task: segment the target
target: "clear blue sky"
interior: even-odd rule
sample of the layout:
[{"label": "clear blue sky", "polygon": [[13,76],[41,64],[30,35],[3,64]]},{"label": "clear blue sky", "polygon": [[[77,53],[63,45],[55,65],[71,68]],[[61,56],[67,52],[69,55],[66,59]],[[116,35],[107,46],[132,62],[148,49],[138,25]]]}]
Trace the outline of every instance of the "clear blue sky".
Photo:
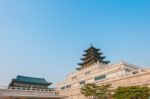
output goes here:
[{"label": "clear blue sky", "polygon": [[43,77],[50,81],[54,83],[58,82],[63,81],[67,74],[76,69],[77,64],[82,56],[83,50],[89,47],[91,42],[96,47],[102,49],[103,53],[112,64],[120,60],[124,60],[130,63],[144,67],[150,66],[150,4],[150,0],[8,0],[0,0],[0,80],[0,85],[6,85],[10,82],[12,78],[16,77],[18,74],[26,76]]}]

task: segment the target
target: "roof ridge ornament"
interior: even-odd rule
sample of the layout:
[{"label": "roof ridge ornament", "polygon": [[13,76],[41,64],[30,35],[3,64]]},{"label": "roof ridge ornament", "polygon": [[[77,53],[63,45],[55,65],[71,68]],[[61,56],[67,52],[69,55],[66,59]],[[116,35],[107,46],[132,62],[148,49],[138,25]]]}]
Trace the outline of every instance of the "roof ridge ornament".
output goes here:
[{"label": "roof ridge ornament", "polygon": [[93,47],[93,44],[91,42],[90,46]]}]

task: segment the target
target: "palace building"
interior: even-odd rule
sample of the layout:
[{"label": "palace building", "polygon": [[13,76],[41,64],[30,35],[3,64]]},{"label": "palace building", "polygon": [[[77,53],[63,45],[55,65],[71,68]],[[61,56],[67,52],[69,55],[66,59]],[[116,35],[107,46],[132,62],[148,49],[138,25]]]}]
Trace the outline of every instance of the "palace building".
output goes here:
[{"label": "palace building", "polygon": [[60,96],[58,92],[55,90],[51,88],[49,88],[49,85],[53,84],[47,81],[43,78],[39,78],[31,77],[22,76],[18,75],[15,79],[12,79],[12,80],[8,87],[0,87],[0,99],[61,99],[65,96]]},{"label": "palace building", "polygon": [[39,90],[42,89],[40,90],[44,89],[51,90],[47,87],[51,84],[53,83],[48,82],[43,78],[39,78],[31,77],[21,76],[19,75],[15,78],[17,79],[12,79],[11,83],[9,84],[9,88],[14,87],[22,88],[23,89],[27,88],[31,88]]},{"label": "palace building", "polygon": [[78,64],[79,66],[76,71],[69,74],[68,75],[65,80],[64,82],[60,83],[57,84],[57,90],[58,90],[60,95],[68,96],[64,99],[87,99],[80,93],[80,89],[84,84],[89,83],[96,83],[97,85],[107,83],[111,83],[112,85],[112,89],[114,89],[120,86],[142,85],[150,85],[150,69],[144,69],[135,65],[130,64],[126,62],[122,61],[119,62],[114,64],[110,64],[110,62],[105,60],[105,56],[103,56],[103,54],[100,49],[98,49],[91,45],[91,47],[84,51],[83,58],[81,58],[82,62]]}]

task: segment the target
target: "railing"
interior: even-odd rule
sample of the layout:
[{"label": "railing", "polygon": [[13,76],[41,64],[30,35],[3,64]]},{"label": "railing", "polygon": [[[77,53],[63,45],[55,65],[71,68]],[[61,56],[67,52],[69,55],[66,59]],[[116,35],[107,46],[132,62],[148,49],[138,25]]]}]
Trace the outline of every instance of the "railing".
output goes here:
[{"label": "railing", "polygon": [[43,97],[58,97],[59,95],[57,91],[52,91],[49,89],[42,89],[28,88],[22,89],[24,88],[14,87],[9,87],[9,88],[4,86],[0,86],[0,96],[28,96]]},{"label": "railing", "polygon": [[12,90],[16,90],[29,91],[34,91],[47,92],[52,91],[49,89],[43,89],[31,88],[23,88],[15,87],[11,87],[7,89]]},{"label": "railing", "polygon": [[0,86],[0,89],[8,89],[8,87],[6,86]]},{"label": "railing", "polygon": [[68,74],[68,77],[76,74],[77,75],[84,72],[89,69],[91,69],[91,67],[94,67],[92,68],[99,66],[99,64],[101,63],[97,62],[90,65],[92,66],[89,67],[87,67],[80,71],[75,71]]},{"label": "railing", "polygon": [[30,88],[16,87],[10,87],[4,86],[0,86],[0,89],[5,90],[12,90],[25,91],[33,91],[46,92],[51,92],[53,90],[49,88],[45,89],[34,88],[30,87]]}]

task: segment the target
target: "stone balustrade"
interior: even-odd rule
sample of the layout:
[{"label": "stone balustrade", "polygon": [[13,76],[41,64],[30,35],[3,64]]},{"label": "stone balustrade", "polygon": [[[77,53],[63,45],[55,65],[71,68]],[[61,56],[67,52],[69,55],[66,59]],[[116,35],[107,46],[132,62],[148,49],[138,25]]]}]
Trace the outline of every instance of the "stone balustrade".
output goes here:
[{"label": "stone balustrade", "polygon": [[24,88],[14,87],[10,87],[8,88],[4,86],[1,86],[0,89],[0,96],[30,96],[35,97],[33,96],[38,97],[53,97],[51,96],[55,97],[53,96],[59,96],[58,93],[59,92],[53,91],[52,91],[49,89],[40,89],[28,88],[22,89]]}]

